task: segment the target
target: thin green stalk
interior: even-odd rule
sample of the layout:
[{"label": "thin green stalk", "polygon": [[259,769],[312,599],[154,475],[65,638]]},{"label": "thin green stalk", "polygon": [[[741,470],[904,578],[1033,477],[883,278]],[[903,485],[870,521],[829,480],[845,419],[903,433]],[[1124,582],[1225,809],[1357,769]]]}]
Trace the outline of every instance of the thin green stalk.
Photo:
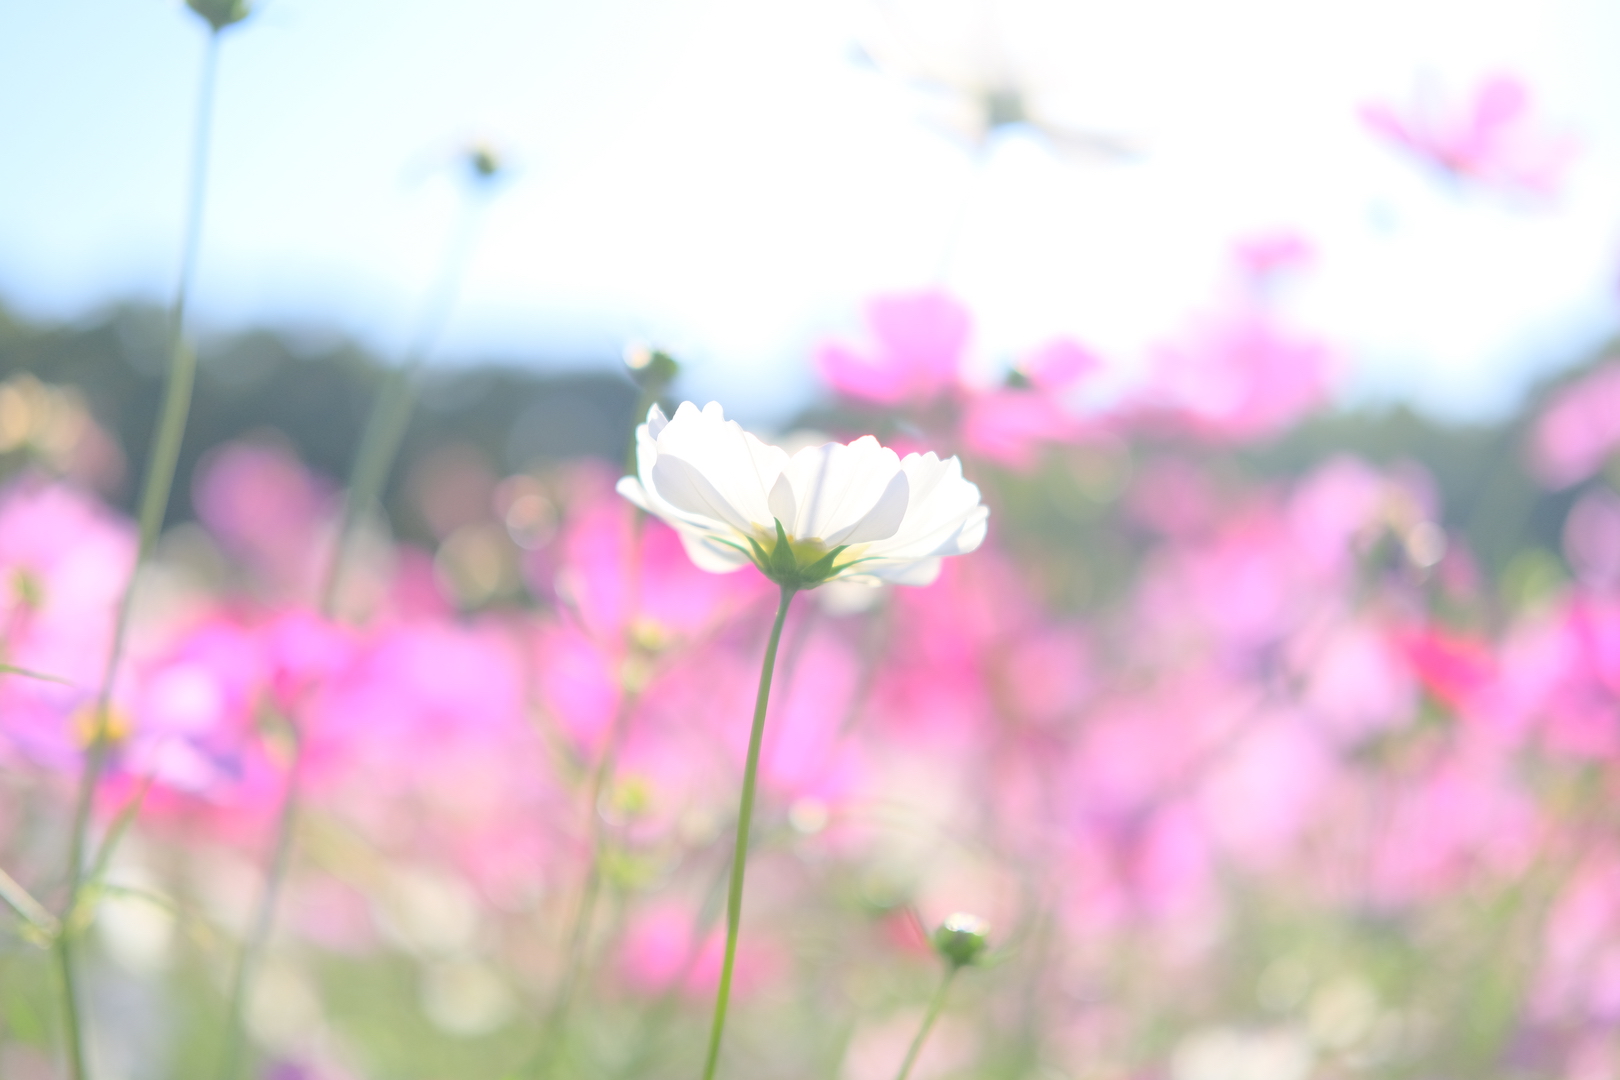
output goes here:
[{"label": "thin green stalk", "polygon": [[228,1017],[220,1075],[223,1080],[231,1080],[240,1072],[243,1046],[243,1016],[247,989],[251,986],[258,960],[273,924],[274,911],[290,854],[296,821],[297,803],[295,796],[300,756],[295,745],[275,835],[274,846],[264,888],[260,895],[235,972],[228,1000]]},{"label": "thin green stalk", "polygon": [[335,611],[348,548],[359,523],[383,491],[414,410],[416,375],[448,321],[476,238],[482,201],[476,195],[465,204],[462,220],[442,258],[438,276],[427,295],[403,362],[387,372],[362,434],[353,464],[342,523],[327,569],[320,602],[322,611],[329,616]]},{"label": "thin green stalk", "polygon": [[740,921],[744,879],[755,796],[759,761],[773,672],[783,628],[791,601],[797,590],[794,585],[782,584],[778,608],[764,657],[747,753],[738,817],[735,845],[727,903],[727,940],[703,1076],[705,1080],[712,1080],[716,1070],[729,1001]]},{"label": "thin green stalk", "polygon": [[617,747],[639,695],[627,689],[622,696],[600,757],[587,788],[586,810],[590,856],[579,900],[569,932],[565,965],[545,1027],[541,1049],[529,1072],[546,1076],[555,1061],[567,1017],[584,964],[585,953],[602,885],[601,863],[604,845],[599,808],[602,795],[613,772]]},{"label": "thin green stalk", "polygon": [[0,663],[0,674],[12,674],[39,680],[71,685],[71,680],[7,664]]},{"label": "thin green stalk", "polygon": [[93,886],[101,881],[109,866],[113,853],[129,827],[135,820],[154,779],[155,773],[148,773],[142,780],[135,793],[120,811],[109,827],[96,854],[90,865],[90,872],[84,877],[84,884]]},{"label": "thin green stalk", "polygon": [[[328,620],[336,615],[347,549],[363,515],[381,494],[407,427],[414,404],[414,377],[445,325],[453,307],[476,234],[480,202],[470,201],[441,263],[438,277],[427,295],[404,362],[387,374],[364,430],[353,467],[343,517],[320,593],[320,612]],[[299,807],[298,782],[303,742],[292,718],[287,718],[293,735],[286,785],[274,835],[270,867],[239,958],[228,1001],[228,1017],[220,1075],[223,1080],[233,1080],[241,1068],[245,1001],[273,926],[276,901],[290,860]]]},{"label": "thin green stalk", "polygon": [[729,876],[726,866],[722,864],[704,895],[704,900],[693,920],[686,952],[674,975],[651,1006],[646,1011],[632,1051],[624,1065],[615,1075],[622,1078],[639,1077],[664,1028],[673,1015],[680,994],[701,956],[703,945],[720,914],[720,904]]},{"label": "thin green stalk", "polygon": [[49,937],[56,934],[59,925],[57,919],[17,881],[0,868],[0,899],[30,926],[36,933]]},{"label": "thin green stalk", "polygon": [[61,976],[70,1073],[73,1080],[86,1080],[87,1074],[72,949],[83,877],[83,865],[95,792],[108,755],[107,718],[112,692],[127,637],[134,593],[141,572],[155,545],[168,504],[190,407],[197,357],[184,338],[184,318],[187,300],[194,279],[202,229],[220,38],[217,28],[208,37],[202,64],[192,154],[189,197],[184,228],[180,274],[169,320],[169,359],[164,398],[147,461],[139,509],[139,542],[136,561],[120,602],[111,645],[95,707],[95,725],[80,776],[69,843],[66,898],[56,950]]},{"label": "thin green stalk", "polygon": [[907,1080],[918,1056],[947,998],[949,989],[956,974],[960,967],[954,964],[947,964],[944,976],[937,989],[922,1023],[911,1044],[896,1076],[896,1080]]}]

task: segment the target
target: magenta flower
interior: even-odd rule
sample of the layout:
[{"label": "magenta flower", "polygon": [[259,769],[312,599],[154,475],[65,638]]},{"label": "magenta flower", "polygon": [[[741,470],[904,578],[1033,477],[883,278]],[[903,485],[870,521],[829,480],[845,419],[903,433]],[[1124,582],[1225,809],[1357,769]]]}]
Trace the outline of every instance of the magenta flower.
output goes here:
[{"label": "magenta flower", "polygon": [[78,490],[29,475],[14,481],[0,494],[0,658],[6,664],[51,676],[63,682],[46,681],[12,674],[0,675],[0,736],[33,758],[65,768],[75,759],[82,738],[72,729],[75,714],[92,705],[104,673],[118,605],[134,562],[136,539],[133,527]]},{"label": "magenta flower", "polygon": [[275,444],[231,443],[213,452],[193,485],[197,515],[224,547],[276,593],[311,596],[325,567],[325,546],[319,534],[334,506],[332,489],[309,472],[289,450]]},{"label": "magenta flower", "polygon": [[1370,130],[1425,165],[1450,178],[1512,193],[1547,197],[1556,193],[1576,147],[1570,138],[1543,130],[1531,115],[1529,90],[1518,78],[1499,74],[1480,81],[1470,101],[1463,105],[1421,97],[1404,110],[1382,102],[1363,106],[1360,117]]},{"label": "magenta flower", "polygon": [[877,296],[866,307],[875,349],[862,353],[838,344],[825,345],[816,358],[822,374],[836,391],[854,399],[881,405],[925,407],[956,389],[971,332],[971,317],[964,306],[942,291]]},{"label": "magenta flower", "polygon": [[1620,363],[1611,363],[1598,368],[1555,394],[1535,424],[1531,437],[1530,456],[1536,476],[1547,486],[1556,490],[1571,486],[1595,474],[1620,447]]},{"label": "magenta flower", "polygon": [[1240,311],[1200,321],[1179,341],[1162,347],[1157,354],[1152,382],[1144,395],[1147,416],[1159,415],[1184,428],[1208,438],[1242,442],[1276,435],[1328,401],[1335,356],[1324,343],[1286,330],[1264,311]]}]

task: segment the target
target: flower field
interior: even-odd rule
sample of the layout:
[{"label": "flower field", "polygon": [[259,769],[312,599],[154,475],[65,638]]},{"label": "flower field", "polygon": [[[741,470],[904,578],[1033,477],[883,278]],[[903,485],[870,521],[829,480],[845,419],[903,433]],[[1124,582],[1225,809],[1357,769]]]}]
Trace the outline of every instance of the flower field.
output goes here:
[{"label": "flower field", "polygon": [[[1338,403],[1348,351],[1295,321],[1281,298],[1321,255],[1291,230],[1239,237],[1216,296],[1131,370],[1067,335],[985,364],[978,312],[942,283],[883,291],[807,351],[815,394],[775,432],[750,431],[687,390],[697,360],[637,343],[616,368],[566,376],[428,364],[465,273],[472,229],[453,241],[401,362],[279,331],[200,338],[185,314],[204,230],[212,83],[225,35],[258,13],[241,0],[188,0],[208,36],[180,282],[167,315],[129,308],[77,325],[0,313],[0,1076],[8,1080],[622,1080],[691,1077],[869,1080],[1603,1080],[1620,1072],[1620,353],[1600,348],[1498,422],[1465,426]],[[1552,199],[1576,148],[1537,125],[1523,84],[1497,75],[1463,102],[1367,105],[1366,137],[1457,198]],[[457,158],[472,221],[507,169],[482,143]]]}]

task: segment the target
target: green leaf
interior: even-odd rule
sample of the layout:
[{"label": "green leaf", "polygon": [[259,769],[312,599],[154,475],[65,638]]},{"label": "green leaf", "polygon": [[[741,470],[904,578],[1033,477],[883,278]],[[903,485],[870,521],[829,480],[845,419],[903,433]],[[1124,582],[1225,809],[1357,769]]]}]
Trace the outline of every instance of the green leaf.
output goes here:
[{"label": "green leaf", "polygon": [[8,664],[0,663],[0,674],[13,674],[35,679],[67,685],[72,685],[71,681],[65,678],[42,673]]},{"label": "green leaf", "polygon": [[783,526],[779,519],[773,519],[776,525],[777,541],[771,560],[773,575],[779,582],[794,580],[797,576],[797,561],[787,537]]},{"label": "green leaf", "polygon": [[0,870],[0,899],[21,917],[34,934],[28,936],[38,944],[46,944],[59,930],[58,920],[13,878],[3,870]]},{"label": "green leaf", "polygon": [[845,551],[848,545],[840,545],[801,571],[801,577],[808,584],[820,584],[835,573],[833,563],[840,554]]}]

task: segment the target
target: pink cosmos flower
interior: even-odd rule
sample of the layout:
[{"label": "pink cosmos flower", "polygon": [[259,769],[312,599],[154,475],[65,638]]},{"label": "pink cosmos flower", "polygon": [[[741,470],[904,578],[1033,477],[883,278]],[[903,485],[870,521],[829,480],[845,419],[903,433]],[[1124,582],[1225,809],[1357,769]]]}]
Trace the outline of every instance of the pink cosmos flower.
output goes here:
[{"label": "pink cosmos flower", "polygon": [[275,591],[295,595],[312,593],[326,567],[327,545],[321,542],[320,529],[334,508],[332,486],[314,477],[289,449],[277,443],[227,443],[207,458],[194,483],[194,501],[199,518],[228,551],[240,559]]},{"label": "pink cosmos flower", "polygon": [[837,343],[824,346],[816,358],[821,372],[835,390],[854,399],[881,405],[925,407],[955,388],[971,333],[971,319],[966,307],[942,291],[927,291],[918,293],[885,295],[872,299],[866,310],[874,348],[868,352],[859,352]]},{"label": "pink cosmos flower", "polygon": [[1610,363],[1596,369],[1555,394],[1533,428],[1530,447],[1531,464],[1538,479],[1554,490],[1567,488],[1593,475],[1620,446],[1620,363]]},{"label": "pink cosmos flower", "polygon": [[1527,793],[1517,784],[1511,763],[1492,746],[1471,746],[1438,763],[1379,811],[1380,823],[1374,836],[1374,856],[1369,880],[1372,899],[1381,904],[1403,905],[1435,898],[1483,879],[1509,880],[1522,872],[1535,853],[1540,837],[1538,814]]},{"label": "pink cosmos flower", "polygon": [[1573,140],[1544,130],[1532,116],[1529,90],[1519,78],[1498,73],[1481,80],[1466,105],[1422,96],[1405,109],[1379,102],[1362,106],[1361,119],[1371,131],[1424,164],[1449,177],[1514,194],[1555,195],[1574,152]]},{"label": "pink cosmos flower", "polygon": [[1307,239],[1298,233],[1289,230],[1256,235],[1240,241],[1234,245],[1234,255],[1239,266],[1254,281],[1263,282],[1280,273],[1308,266],[1315,258],[1315,249]]},{"label": "pink cosmos flower", "polygon": [[1102,365],[1094,354],[1070,340],[1059,339],[1047,344],[1022,362],[1015,373],[1027,384],[968,393],[964,401],[959,433],[968,451],[1013,469],[1026,470],[1036,463],[1040,450],[1046,445],[1076,441],[1096,427],[1079,419],[1069,398],[1072,390]]},{"label": "pink cosmos flower", "polygon": [[[618,964],[622,976],[632,988],[647,995],[674,989],[695,997],[711,996],[720,979],[724,941],[719,927],[713,927],[697,941],[697,914],[681,903],[664,902],[651,905],[635,914],[620,946]],[[768,941],[745,935],[739,943],[733,979],[738,996],[746,996],[779,974],[783,964],[779,951]]]},{"label": "pink cosmos flower", "polygon": [[1465,710],[1478,703],[1479,697],[1491,687],[1497,672],[1497,659],[1489,643],[1477,637],[1454,632],[1442,627],[1430,626],[1407,633],[1402,643],[1407,659],[1424,688],[1438,700],[1452,709]]},{"label": "pink cosmos flower", "polygon": [[1174,423],[1210,439],[1244,441],[1276,435],[1327,401],[1335,359],[1330,349],[1320,341],[1284,330],[1268,312],[1239,311],[1200,320],[1181,341],[1164,346],[1156,354],[1153,378],[1144,400],[1149,414],[1164,414]]},{"label": "pink cosmos flower", "polygon": [[1620,584],[1620,496],[1606,486],[1586,493],[1575,503],[1566,519],[1563,538],[1563,546],[1566,558],[1579,579],[1590,589],[1600,592],[1614,591]]},{"label": "pink cosmos flower", "polygon": [[92,706],[103,679],[118,607],[134,564],[136,541],[134,527],[79,491],[26,474],[0,491],[0,653],[7,664],[52,676],[64,682],[45,681],[14,674],[0,675],[0,737],[36,760],[64,767],[74,760],[83,735],[73,730],[74,715]]}]

